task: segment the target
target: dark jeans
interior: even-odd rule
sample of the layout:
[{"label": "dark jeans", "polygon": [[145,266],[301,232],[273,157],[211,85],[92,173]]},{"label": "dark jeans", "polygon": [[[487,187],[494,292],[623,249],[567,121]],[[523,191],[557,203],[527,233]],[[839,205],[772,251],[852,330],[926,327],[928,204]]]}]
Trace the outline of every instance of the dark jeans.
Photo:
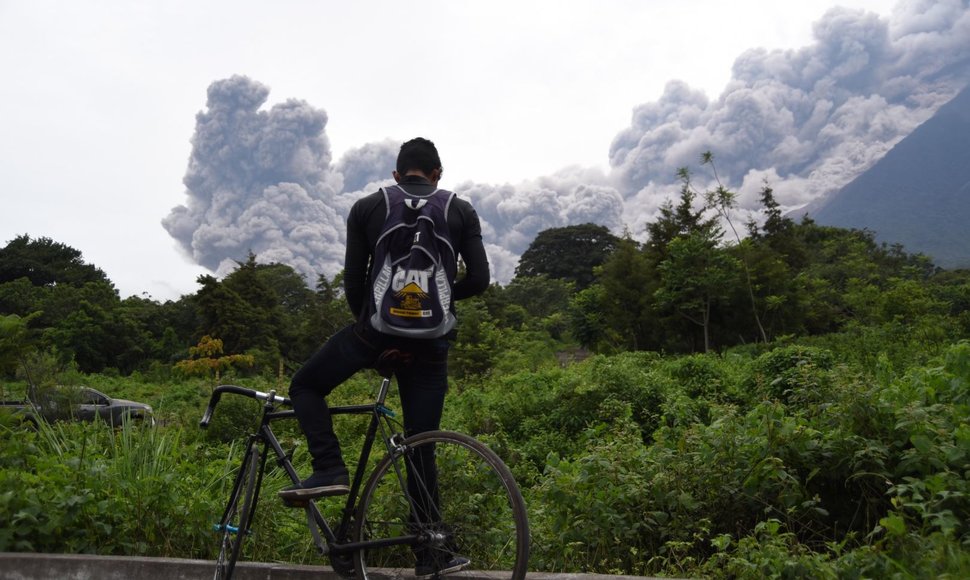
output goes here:
[{"label": "dark jeans", "polygon": [[[449,343],[446,338],[421,340],[393,337],[356,325],[351,325],[334,334],[303,366],[292,378],[289,395],[301,427],[306,436],[314,470],[325,469],[344,464],[337,437],[334,433],[331,415],[325,399],[335,388],[361,369],[374,367],[380,354],[390,347],[413,353],[415,362],[395,373],[400,394],[405,434],[410,435],[439,428],[447,385],[447,358]],[[433,469],[426,475],[434,480]]]}]

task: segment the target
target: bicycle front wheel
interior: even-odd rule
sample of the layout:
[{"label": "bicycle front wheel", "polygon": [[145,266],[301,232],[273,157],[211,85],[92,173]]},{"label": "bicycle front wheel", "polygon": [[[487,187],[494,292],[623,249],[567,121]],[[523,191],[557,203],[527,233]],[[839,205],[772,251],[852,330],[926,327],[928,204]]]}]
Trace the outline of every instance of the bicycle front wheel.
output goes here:
[{"label": "bicycle front wheel", "polygon": [[[527,568],[530,540],[527,514],[522,496],[509,469],[495,453],[473,438],[454,432],[432,431],[412,436],[378,464],[365,487],[356,513],[355,541],[386,539],[403,543],[384,547],[356,551],[354,564],[360,578],[425,576],[458,564],[463,568],[491,578],[523,579]],[[403,542],[409,536],[413,541]]]},{"label": "bicycle front wheel", "polygon": [[244,541],[248,533],[252,519],[258,482],[258,473],[261,466],[259,448],[254,443],[248,447],[246,456],[241,464],[229,501],[217,530],[220,534],[220,549],[217,559],[214,580],[226,580],[231,578]]}]

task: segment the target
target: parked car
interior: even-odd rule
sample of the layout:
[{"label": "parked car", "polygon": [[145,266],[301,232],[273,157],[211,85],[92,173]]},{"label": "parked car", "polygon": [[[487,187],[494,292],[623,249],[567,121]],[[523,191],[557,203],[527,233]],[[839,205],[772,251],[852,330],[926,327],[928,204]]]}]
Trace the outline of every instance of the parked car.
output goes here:
[{"label": "parked car", "polygon": [[86,421],[102,420],[114,426],[120,426],[125,420],[134,421],[142,421],[154,424],[153,410],[148,404],[122,399],[115,399],[95,389],[83,387],[59,387],[39,392],[35,389],[31,389],[32,395],[21,401],[0,401],[0,408],[6,409],[21,416],[22,420],[37,424],[39,420],[54,421],[63,420]]}]

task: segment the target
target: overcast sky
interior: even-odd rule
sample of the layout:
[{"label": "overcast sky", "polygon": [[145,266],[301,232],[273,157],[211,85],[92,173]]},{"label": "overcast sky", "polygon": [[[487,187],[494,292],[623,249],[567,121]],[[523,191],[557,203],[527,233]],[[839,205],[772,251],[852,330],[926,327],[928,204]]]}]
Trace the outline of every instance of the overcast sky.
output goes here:
[{"label": "overcast sky", "polygon": [[[212,84],[240,74],[252,81],[244,90],[266,89],[262,111],[295,98],[309,116],[325,123],[324,153],[334,164],[371,143],[395,143],[420,134],[435,140],[443,158],[446,188],[465,183],[489,189],[560,174],[562,169],[621,174],[633,193],[619,192],[629,205],[647,190],[629,164],[621,133],[632,143],[641,137],[632,112],[643,104],[672,98],[670,80],[713,101],[728,88],[736,58],[753,49],[798,51],[819,41],[813,27],[833,5],[868,11],[874,19],[889,22],[896,0],[763,0],[461,1],[94,1],[0,0],[0,244],[22,234],[49,237],[81,250],[86,261],[102,268],[124,296],[147,294],[161,301],[196,291],[195,277],[210,270],[197,265],[171,223],[162,225],[176,207],[188,204],[187,178],[199,113],[207,110],[207,91]],[[944,2],[965,13],[967,1]],[[390,166],[371,169],[376,176],[389,174]],[[618,194],[606,189],[600,198],[610,200]],[[349,160],[341,176],[350,183]]]}]

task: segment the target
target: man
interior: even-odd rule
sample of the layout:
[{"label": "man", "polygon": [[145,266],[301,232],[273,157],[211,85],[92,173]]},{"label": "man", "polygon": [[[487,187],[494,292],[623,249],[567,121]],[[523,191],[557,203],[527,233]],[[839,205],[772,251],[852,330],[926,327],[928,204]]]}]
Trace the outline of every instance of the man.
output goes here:
[{"label": "man", "polygon": [[[384,193],[379,191],[356,201],[348,216],[344,279],[346,299],[358,322],[337,332],[315,353],[293,377],[289,394],[300,425],[306,435],[314,472],[299,485],[279,492],[284,501],[299,501],[327,495],[346,494],[349,490],[349,478],[325,398],[336,387],[362,368],[374,368],[380,354],[389,349],[398,349],[411,355],[412,362],[396,371],[406,435],[439,428],[447,385],[447,354],[453,333],[437,338],[407,338],[378,332],[369,321],[375,310],[370,281],[376,245],[382,231],[388,211]],[[459,300],[481,294],[489,285],[489,267],[482,239],[479,219],[471,204],[456,197],[447,207],[447,223],[451,244],[465,264],[466,274],[452,286],[452,299]],[[393,178],[409,195],[426,197],[435,191],[442,174],[442,165],[435,145],[427,139],[416,138],[401,145]],[[447,572],[440,568],[432,572]]]}]

